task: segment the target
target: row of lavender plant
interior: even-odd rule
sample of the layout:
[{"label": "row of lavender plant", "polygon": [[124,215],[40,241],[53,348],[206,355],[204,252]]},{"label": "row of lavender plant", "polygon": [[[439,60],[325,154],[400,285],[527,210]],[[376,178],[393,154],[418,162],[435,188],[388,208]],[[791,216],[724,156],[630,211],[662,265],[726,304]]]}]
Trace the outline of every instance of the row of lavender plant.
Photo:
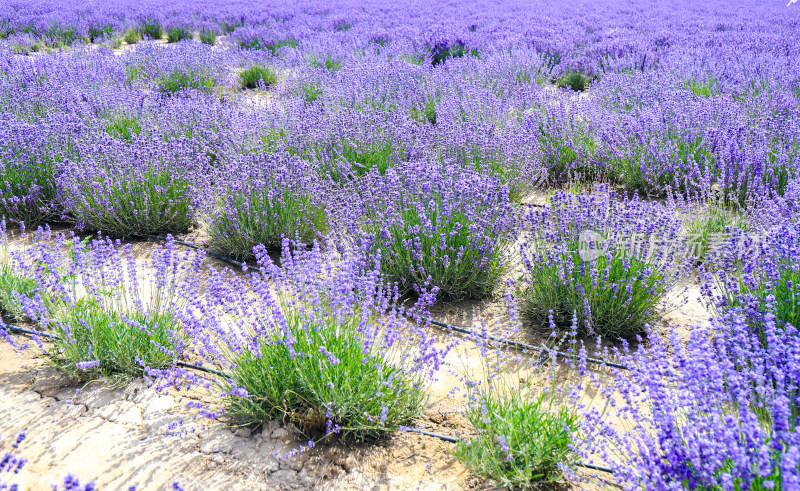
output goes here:
[{"label": "row of lavender plant", "polygon": [[[202,254],[190,251],[177,255],[172,242],[153,255],[154,285],[146,285],[129,249],[109,240],[80,241],[41,233],[26,252],[11,252],[11,273],[36,280],[29,291],[8,287],[25,315],[60,334],[52,355],[65,370],[80,377],[125,373],[163,377],[162,386],[206,384],[195,375],[173,367],[175,359],[192,357],[231,375],[216,382],[224,390],[226,405],[202,408],[202,415],[253,424],[277,418],[288,418],[309,434],[373,437],[412,421],[424,402],[420,387],[440,364],[446,352],[434,348],[428,335],[403,323],[391,307],[399,291],[384,286],[380,263],[354,248],[337,262],[319,248],[306,252],[286,248],[282,268],[275,267],[262,247],[256,250],[262,272],[243,278],[221,270],[203,281]],[[611,464],[617,479],[630,489],[680,486],[731,489],[773,484],[791,487],[798,470],[793,432],[797,415],[792,367],[795,314],[800,306],[796,286],[798,222],[795,214],[764,234],[755,259],[743,254],[736,232],[707,258],[707,264],[742,263],[739,282],[709,277],[706,291],[720,312],[710,329],[697,326],[689,337],[688,347],[676,333],[669,337],[670,354],[659,334],[647,330],[649,343],[619,356],[632,370],[600,388],[606,400],[623,400],[607,411],[584,414],[587,422],[578,426],[574,403],[565,403],[561,390],[522,392],[528,396],[500,400],[495,390],[475,392],[473,422],[479,433],[456,452],[479,472],[515,485],[560,479],[561,473],[575,465],[574,452]],[[632,287],[613,280],[613,266],[595,268],[591,263],[604,257],[619,261],[652,261],[648,275],[658,274],[674,258],[657,255],[670,244],[655,242],[641,254],[619,251],[620,236],[674,229],[674,219],[652,204],[614,200],[602,193],[598,196],[554,195],[554,207],[532,214],[542,240],[555,240],[583,223],[607,225],[595,239],[609,249],[577,268],[596,289],[578,288],[585,306]],[[533,439],[516,431],[532,420],[554,429]],[[584,327],[597,331],[591,308],[582,327],[575,308],[570,326],[573,337]],[[490,407],[492,416],[520,420],[512,427],[483,426]],[[350,374],[358,367],[367,371],[357,384],[367,392],[355,391]],[[563,275],[567,289],[580,285],[575,276]],[[610,412],[635,424],[620,428]],[[634,286],[650,277],[634,270]],[[558,329],[552,309],[548,316],[551,329]],[[301,394],[289,405],[286,393]],[[373,379],[373,369],[390,379]],[[355,413],[352,405],[374,409]],[[363,356],[379,357],[365,365]],[[570,431],[554,431],[564,423]],[[422,306],[433,300],[425,295]]]}]

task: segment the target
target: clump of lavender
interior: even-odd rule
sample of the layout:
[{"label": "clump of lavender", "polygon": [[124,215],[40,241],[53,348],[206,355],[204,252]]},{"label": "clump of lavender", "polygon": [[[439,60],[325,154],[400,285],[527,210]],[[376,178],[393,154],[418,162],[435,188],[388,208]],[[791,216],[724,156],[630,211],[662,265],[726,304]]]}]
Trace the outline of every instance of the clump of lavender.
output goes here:
[{"label": "clump of lavender", "polygon": [[[109,235],[117,237],[129,237],[133,235],[175,233],[186,232],[193,223],[195,207],[198,197],[193,195],[193,187],[188,177],[190,170],[176,162],[174,166],[153,159],[153,164],[133,162],[117,162],[108,158],[109,162],[98,162],[98,167],[78,167],[73,169],[65,184],[68,191],[66,207],[75,220],[78,228],[94,231],[100,230]],[[132,155],[119,155],[120,159],[137,157],[135,150]]]},{"label": "clump of lavender", "polygon": [[269,88],[277,83],[277,75],[267,67],[260,65],[255,65],[239,73],[239,81],[242,89]]},{"label": "clump of lavender", "polygon": [[775,320],[778,324],[800,325],[800,222],[787,221],[759,235],[736,230],[714,251],[715,263],[719,265],[713,273],[707,274],[703,292],[711,305],[720,315],[732,310],[740,311],[747,319],[752,328],[758,331],[762,329],[763,313],[769,297],[773,299]]},{"label": "clump of lavender", "polygon": [[496,178],[468,169],[432,166],[409,167],[402,175],[388,169],[385,178],[371,180],[364,193],[365,221],[363,232],[374,254],[381,256],[381,271],[387,280],[397,283],[402,291],[419,293],[434,288],[442,298],[478,298],[492,293],[507,266],[507,251],[515,229],[515,221],[507,187]]},{"label": "clump of lavender", "polygon": [[198,351],[212,364],[229,375],[216,381],[224,389],[226,412],[240,424],[256,425],[277,419],[291,422],[310,434],[339,434],[360,439],[379,437],[409,423],[422,411],[425,402],[424,384],[439,365],[447,351],[434,348],[425,333],[408,324],[391,306],[397,295],[382,285],[376,265],[370,265],[364,257],[346,257],[335,264],[325,258],[317,247],[309,251],[290,250],[287,243],[280,269],[273,264],[263,248],[257,250],[261,271],[244,279],[219,273],[213,276],[204,297],[193,302],[194,330],[205,333],[197,337],[204,345]]},{"label": "clump of lavender", "polygon": [[14,260],[8,250],[8,238],[5,231],[5,223],[0,223],[0,258],[0,310],[5,317],[15,321],[25,320],[27,317],[24,312],[21,298],[32,298],[38,290],[38,284],[34,278],[25,274],[14,264]]},{"label": "clump of lavender", "polygon": [[0,212],[8,221],[24,223],[30,227],[58,218],[60,214],[58,199],[59,190],[57,180],[60,173],[59,168],[67,161],[75,157],[74,136],[79,130],[77,124],[69,118],[54,118],[32,124],[15,119],[4,120],[0,136],[4,141],[0,155]]},{"label": "clump of lavender", "polygon": [[720,245],[726,241],[726,236],[734,230],[746,231],[751,228],[744,216],[730,206],[712,201],[706,204],[703,208],[690,210],[695,215],[688,221],[687,230],[687,237],[692,245],[694,254],[698,261],[704,261],[710,256],[715,256]]},{"label": "clump of lavender", "polygon": [[[558,337],[554,332],[547,344],[555,351],[565,349],[575,356],[577,363],[569,357],[564,364],[553,354],[534,352],[521,355],[486,344],[479,338],[472,341],[478,342],[482,359],[482,373],[475,374],[467,372],[464,379],[468,401],[466,415],[472,427],[458,444],[454,452],[455,456],[477,474],[493,480],[497,485],[517,489],[527,489],[563,481],[565,469],[572,469],[577,459],[578,431],[581,424],[578,400],[579,388],[564,369],[572,368],[584,376],[585,350],[575,351],[578,319],[574,319],[571,330],[566,336]],[[508,296],[508,311],[513,330],[519,330],[517,308],[513,298]]]},{"label": "clump of lavender", "polygon": [[140,376],[148,369],[168,368],[173,365],[186,344],[186,335],[176,314],[181,305],[176,294],[184,278],[198,269],[199,253],[178,253],[172,241],[154,251],[151,260],[145,263],[137,263],[129,244],[123,247],[109,239],[82,241],[57,235],[51,241],[43,234],[30,250],[27,263],[30,269],[26,274],[35,277],[39,287],[55,300],[49,309],[37,309],[37,299],[31,299],[24,303],[26,313],[44,328],[49,328],[55,335],[54,348],[48,352],[56,365],[82,381],[107,375]]},{"label": "clump of lavender", "polygon": [[775,305],[771,303],[762,313],[763,337],[749,329],[745,317],[733,312],[715,322],[713,329],[696,326],[690,332],[688,342],[673,332],[667,343],[654,334],[649,337],[650,346],[640,345],[637,351],[625,355],[622,361],[632,370],[616,375],[613,385],[606,388],[605,397],[615,401],[608,413],[595,410],[587,414],[587,454],[597,456],[614,470],[615,477],[625,489],[794,489],[800,486],[800,441],[797,424],[800,407],[796,388],[799,379],[797,354],[800,348],[800,337],[795,326],[777,324],[773,313]]},{"label": "clump of lavender", "polygon": [[166,95],[170,95],[189,90],[194,90],[207,93],[211,93],[215,83],[214,78],[210,75],[199,71],[177,69],[168,74],[163,75],[158,82],[157,90]]},{"label": "clump of lavender", "polygon": [[260,155],[236,165],[238,170],[232,173],[237,179],[231,183],[226,194],[218,200],[217,205],[209,220],[209,232],[211,236],[211,247],[220,253],[239,259],[253,258],[253,247],[260,243],[269,249],[280,249],[284,238],[308,244],[320,234],[328,230],[328,222],[324,205],[319,198],[320,189],[306,161]]},{"label": "clump of lavender", "polygon": [[193,39],[193,34],[190,28],[184,25],[177,24],[169,27],[166,29],[167,39],[169,43],[179,42],[180,41]]},{"label": "clump of lavender", "polygon": [[666,294],[691,263],[680,232],[681,224],[672,207],[617,195],[602,188],[596,193],[574,195],[560,190],[553,195],[548,206],[530,211],[525,219],[525,228],[530,231],[520,248],[527,283],[522,294],[523,309],[535,323],[544,323],[551,314],[557,326],[567,328],[576,315],[581,329],[587,332],[615,338],[625,338],[643,332],[646,324],[654,319]]}]

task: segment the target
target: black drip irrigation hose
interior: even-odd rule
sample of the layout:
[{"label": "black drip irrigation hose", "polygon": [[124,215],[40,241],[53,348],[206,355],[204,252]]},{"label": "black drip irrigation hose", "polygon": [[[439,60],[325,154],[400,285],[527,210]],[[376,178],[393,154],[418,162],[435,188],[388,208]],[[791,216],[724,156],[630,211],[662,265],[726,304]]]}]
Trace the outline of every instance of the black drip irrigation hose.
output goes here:
[{"label": "black drip irrigation hose", "polygon": [[[540,353],[576,360],[585,360],[586,362],[620,369],[628,370],[628,367],[622,364],[589,357],[584,358],[577,355],[548,349],[486,334],[482,334],[469,329],[453,325],[438,321],[430,317],[407,312],[405,308],[401,307],[392,307],[404,315],[416,317],[433,325],[458,332],[490,340],[525,350],[536,351]],[[173,243],[202,251],[224,262],[246,269],[254,271],[258,271],[258,269],[245,263],[226,257],[193,244],[173,239]],[[168,237],[150,235],[138,235],[142,237],[168,242]]]},{"label": "black drip irrigation hose", "polygon": [[189,363],[181,361],[176,361],[176,366],[194,370],[200,371],[211,374],[227,379],[231,379],[230,375],[220,371],[199,365]]},{"label": "black drip irrigation hose", "polygon": [[587,357],[581,357],[577,355],[553,350],[543,347],[539,347],[516,341],[485,334],[478,333],[472,330],[438,321],[429,317],[405,312],[403,307],[395,307],[393,308],[408,316],[416,316],[434,325],[447,329],[509,345],[525,350],[537,351],[544,354],[548,354],[575,360],[584,360],[587,362],[626,370],[629,368],[624,365],[599,359]]},{"label": "black drip irrigation hose", "polygon": [[[44,337],[52,339],[61,339],[58,335],[51,333],[43,332],[12,325],[0,323],[0,328],[8,332],[13,332],[33,336]],[[176,361],[176,366],[208,373],[229,379],[231,376],[220,371],[209,368],[203,366],[181,361]],[[457,443],[461,441],[460,439],[415,428],[408,428],[404,431],[416,433],[435,438],[452,443]],[[607,467],[587,463],[577,462],[576,465],[585,468],[613,474],[613,470]]]},{"label": "black drip irrigation hose", "polygon": [[17,326],[0,323],[0,328],[8,332],[14,332],[28,335],[38,337],[44,337],[54,339],[59,339],[59,336],[54,334],[25,328]]}]

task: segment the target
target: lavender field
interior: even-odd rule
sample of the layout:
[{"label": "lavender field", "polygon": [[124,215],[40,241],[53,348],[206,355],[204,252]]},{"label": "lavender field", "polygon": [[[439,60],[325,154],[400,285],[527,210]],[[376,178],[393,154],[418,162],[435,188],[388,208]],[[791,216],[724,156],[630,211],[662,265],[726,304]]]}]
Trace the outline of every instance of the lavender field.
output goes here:
[{"label": "lavender field", "polygon": [[454,489],[799,490],[800,481],[800,5],[771,0],[653,1],[649,0],[449,2],[174,0],[0,1],[0,490]]}]

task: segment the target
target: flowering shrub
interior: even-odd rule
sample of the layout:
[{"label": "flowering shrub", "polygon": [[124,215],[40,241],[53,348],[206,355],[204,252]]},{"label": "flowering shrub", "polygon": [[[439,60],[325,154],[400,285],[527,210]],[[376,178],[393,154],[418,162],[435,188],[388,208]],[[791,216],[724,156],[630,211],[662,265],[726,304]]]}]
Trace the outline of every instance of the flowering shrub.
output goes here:
[{"label": "flowering shrub", "polygon": [[193,38],[193,34],[189,28],[182,26],[174,26],[167,29],[167,40],[171,43]]},{"label": "flowering shrub", "polygon": [[31,227],[59,217],[58,188],[59,167],[76,157],[74,133],[80,132],[72,119],[54,118],[35,124],[30,124],[20,121],[5,121],[3,125],[2,136],[7,142],[0,151],[0,211],[8,221],[22,222]]},{"label": "flowering shrub", "polygon": [[[328,222],[323,203],[313,195],[314,182],[309,176],[308,166],[295,159],[283,159],[275,157],[264,160],[260,156],[245,162],[228,192],[221,198],[209,221],[212,248],[228,256],[243,259],[253,257],[253,247],[260,244],[272,250],[280,249],[284,238],[310,244],[319,234],[328,231]],[[241,179],[242,175],[248,175],[247,179]]]},{"label": "flowering shrub", "polygon": [[[217,380],[224,390],[227,413],[242,424],[257,424],[276,419],[292,422],[306,432],[338,433],[360,439],[377,437],[407,424],[423,410],[425,382],[444,354],[430,346],[428,336],[406,324],[390,306],[393,299],[392,291],[383,289],[376,269],[358,258],[346,258],[336,267],[325,261],[318,247],[308,251],[284,252],[281,270],[272,264],[264,248],[257,250],[261,271],[244,280],[220,274],[214,276],[201,308],[195,312],[195,321],[214,334],[205,337],[201,353],[216,366],[230,374],[229,378]],[[255,303],[229,302],[254,295]],[[401,335],[401,328],[410,329]]]},{"label": "flowering shrub", "polygon": [[99,230],[116,237],[126,237],[139,234],[185,233],[193,223],[192,187],[186,176],[186,170],[137,166],[131,167],[110,167],[106,169],[95,169],[90,173],[85,171],[74,177],[71,186],[71,201],[67,207],[76,220],[78,227],[94,231]]},{"label": "flowering shrub", "polygon": [[153,252],[152,259],[145,264],[137,263],[129,244],[123,248],[109,239],[85,241],[58,235],[52,237],[45,234],[38,236],[34,247],[18,259],[24,275],[35,278],[38,286],[51,299],[44,308],[39,308],[44,301],[40,295],[22,302],[24,313],[46,329],[52,329],[57,336],[50,354],[55,364],[78,379],[87,380],[106,375],[141,376],[147,368],[154,369],[171,367],[185,346],[187,339],[175,313],[181,304],[177,294],[183,280],[197,270],[198,254],[178,253],[171,242]]},{"label": "flowering shrub", "polygon": [[646,324],[654,319],[666,294],[690,264],[680,233],[681,222],[670,207],[623,197],[601,189],[599,193],[574,195],[560,190],[551,197],[549,206],[531,211],[524,220],[529,232],[520,249],[527,280],[522,294],[523,310],[537,323],[544,323],[552,313],[556,326],[567,327],[576,314],[581,329],[604,336],[625,338],[643,332]]},{"label": "flowering shrub", "polygon": [[715,252],[716,259],[720,264],[713,275],[709,272],[706,276],[704,292],[711,305],[720,314],[733,310],[741,313],[756,331],[762,331],[763,313],[768,302],[774,306],[772,311],[778,324],[800,325],[800,222],[788,222],[771,229],[762,238],[741,232],[731,235]]},{"label": "flowering shrub", "polygon": [[157,89],[160,92],[168,95],[173,94],[184,90],[191,89],[209,93],[211,92],[215,82],[213,78],[207,74],[191,71],[176,70],[163,76],[160,80]]},{"label": "flowering shrub", "polygon": [[[798,397],[795,389],[798,379],[796,354],[800,340],[796,327],[776,324],[772,304],[762,313],[763,338],[749,329],[743,316],[735,313],[718,320],[713,331],[697,326],[692,329],[687,343],[674,333],[666,343],[655,335],[649,336],[650,347],[641,346],[622,360],[632,371],[619,374],[605,396],[616,400],[610,415],[595,410],[588,415],[587,453],[596,452],[614,471],[614,475],[624,489],[792,489],[800,485],[800,443],[797,431]],[[621,421],[621,427],[612,423],[616,417]],[[673,356],[663,356],[668,350]]]},{"label": "flowering shrub", "polygon": [[240,85],[242,89],[269,88],[277,83],[277,75],[268,68],[260,65],[255,65],[245,70],[239,75]]},{"label": "flowering shrub", "polygon": [[366,190],[365,205],[366,222],[364,230],[375,254],[381,256],[381,271],[389,281],[396,282],[403,291],[422,292],[434,286],[442,298],[476,298],[492,293],[506,267],[506,255],[515,225],[506,187],[499,184],[497,179],[468,170],[446,170],[432,166],[419,169],[420,175],[401,176],[388,171],[385,180],[370,181],[370,189]]},{"label": "flowering shrub", "polygon": [[561,466],[568,464],[576,458],[572,446],[572,434],[578,430],[579,421],[577,412],[554,400],[553,394],[543,393],[531,395],[529,390],[514,388],[503,397],[488,391],[472,401],[468,417],[477,435],[458,443],[455,455],[476,473],[490,477],[501,485],[516,488],[525,488],[563,480]]},{"label": "flowering shrub", "polygon": [[142,376],[146,368],[159,369],[173,366],[176,356],[175,350],[183,335],[179,324],[171,314],[154,311],[114,311],[115,307],[101,304],[93,300],[81,300],[73,307],[68,307],[55,331],[61,337],[55,343],[56,365],[82,380],[92,380],[100,376],[121,375],[132,377]]},{"label": "flowering shrub", "polygon": [[153,40],[161,39],[163,35],[163,28],[161,24],[158,20],[152,19],[148,19],[142,23],[141,28],[141,35],[147,39],[155,39]]},{"label": "flowering shrub", "polygon": [[22,303],[19,298],[33,296],[39,286],[33,278],[23,275],[13,267],[10,258],[6,257],[0,264],[0,309],[7,318],[17,321],[26,319],[26,317],[23,311]]}]

